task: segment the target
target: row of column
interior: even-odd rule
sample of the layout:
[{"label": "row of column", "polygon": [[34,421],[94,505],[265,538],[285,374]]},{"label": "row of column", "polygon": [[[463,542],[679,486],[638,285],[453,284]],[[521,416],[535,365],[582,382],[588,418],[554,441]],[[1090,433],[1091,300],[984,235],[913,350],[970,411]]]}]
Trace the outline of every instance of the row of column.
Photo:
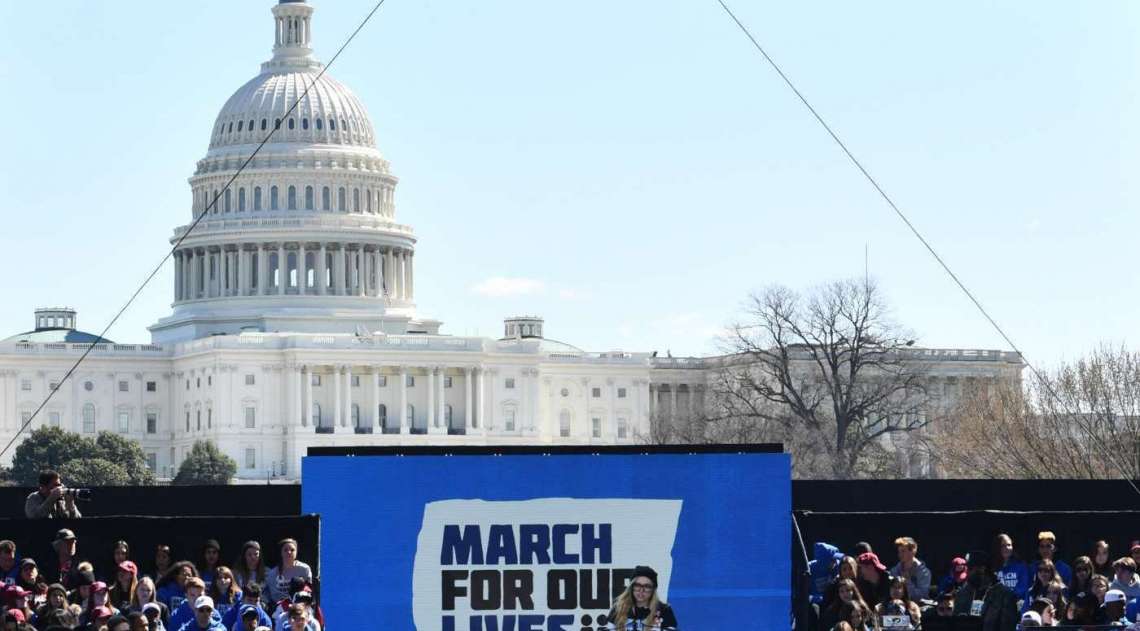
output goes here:
[{"label": "row of column", "polygon": [[668,393],[668,418],[675,420],[679,419],[678,398],[679,388],[684,386],[687,401],[686,412],[689,418],[693,418],[703,405],[698,405],[697,400],[698,391],[703,395],[706,387],[702,384],[658,384],[650,383],[649,388],[650,397],[649,402],[649,410],[651,418],[656,418],[662,406],[661,396]]},{"label": "row of column", "polygon": [[[313,375],[332,376],[333,412],[330,422],[326,422],[323,408],[316,430],[335,431],[336,427],[345,428],[352,426],[352,376],[369,376],[371,395],[367,405],[360,408],[369,410],[368,414],[361,413],[359,421],[361,427],[380,427],[379,409],[381,375],[398,380],[395,385],[398,390],[397,410],[387,410],[387,417],[399,418],[399,433],[410,434],[415,419],[408,418],[408,392],[407,379],[412,369],[406,366],[398,366],[395,373],[384,373],[381,367],[326,366],[295,364],[290,379],[292,394],[292,419],[302,427],[309,427],[314,406]],[[445,419],[444,379],[447,368],[442,366],[416,367],[415,377],[426,377],[428,393],[426,424],[429,433],[446,433],[448,429]],[[486,413],[485,369],[474,367],[462,367],[465,392],[464,427],[468,432],[480,428]]]},{"label": "row of column", "polygon": [[175,252],[175,302],[233,296],[298,295],[342,295],[384,297],[408,302],[414,297],[414,251],[410,249],[357,243],[276,243],[231,244],[185,248]]}]

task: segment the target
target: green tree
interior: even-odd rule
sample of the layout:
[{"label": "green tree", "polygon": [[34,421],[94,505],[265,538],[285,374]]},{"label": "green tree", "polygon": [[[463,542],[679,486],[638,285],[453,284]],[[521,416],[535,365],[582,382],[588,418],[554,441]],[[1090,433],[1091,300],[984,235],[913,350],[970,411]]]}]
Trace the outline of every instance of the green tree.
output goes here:
[{"label": "green tree", "polygon": [[66,462],[58,468],[62,478],[68,486],[86,487],[91,486],[128,486],[132,484],[126,469],[118,463],[110,461],[104,458],[84,458]]},{"label": "green tree", "polygon": [[94,441],[74,433],[70,433],[55,427],[42,427],[32,432],[16,449],[10,473],[13,480],[22,485],[29,486],[37,486],[40,470],[51,468],[57,470],[65,464],[73,461],[98,457],[98,449]]},{"label": "green tree", "polygon": [[228,484],[235,474],[237,469],[237,464],[233,459],[221,452],[213,442],[207,441],[196,441],[192,448],[191,452],[181,465],[177,474],[173,481],[173,485],[211,485]]},{"label": "green tree", "polygon": [[147,466],[145,454],[138,443],[113,432],[104,431],[99,434],[95,441],[98,451],[98,457],[117,465],[122,469],[126,477],[126,485],[150,486],[155,484],[155,477],[152,471]]}]

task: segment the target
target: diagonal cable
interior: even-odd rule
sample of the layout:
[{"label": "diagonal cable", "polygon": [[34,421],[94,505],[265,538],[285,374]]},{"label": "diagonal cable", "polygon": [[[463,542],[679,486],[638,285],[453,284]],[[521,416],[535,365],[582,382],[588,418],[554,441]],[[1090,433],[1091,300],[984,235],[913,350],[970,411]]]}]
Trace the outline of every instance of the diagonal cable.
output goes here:
[{"label": "diagonal cable", "polygon": [[[1114,452],[1104,444],[1104,440],[1084,422],[1079,414],[1074,414],[1056,392],[1051,383],[1026,356],[951,268],[863,165],[801,92],[729,7],[724,0],[716,0],[723,9],[785,83],[882,198],[937,262],[943,270],[974,305],[991,326],[1028,367],[1038,381],[1044,385],[1049,394],[1080,427],[1087,433],[1091,440],[1122,472],[1127,470]],[[1140,489],[1133,480],[1124,474],[1124,478],[1139,496]]]},{"label": "diagonal cable", "polygon": [[[73,374],[86,359],[96,345],[103,342],[107,333],[178,249],[185,240],[216,205],[219,198],[224,194],[280,128],[280,124],[275,124],[254,150],[242,163],[220,191],[216,193],[204,210],[198,215],[116,313],[98,335],[97,339],[90,344],[68,370],[55,388],[50,390],[44,399],[17,431],[0,452],[0,457],[10,449],[19,437],[31,424],[57,391]],[[312,88],[369,22],[386,0],[379,0],[347,38],[329,61],[322,67],[318,73],[281,117],[282,121],[296,109]]]}]

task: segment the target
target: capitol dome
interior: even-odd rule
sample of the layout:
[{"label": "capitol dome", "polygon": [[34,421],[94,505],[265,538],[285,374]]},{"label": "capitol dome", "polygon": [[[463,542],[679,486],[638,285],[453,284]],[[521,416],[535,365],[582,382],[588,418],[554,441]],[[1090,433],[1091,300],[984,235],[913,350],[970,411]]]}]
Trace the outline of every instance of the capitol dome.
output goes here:
[{"label": "capitol dome", "polygon": [[175,229],[170,243],[179,245],[174,254],[175,279],[173,313],[150,328],[156,343],[175,342],[215,335],[260,331],[335,333],[438,331],[439,322],[415,317],[413,261],[416,239],[410,226],[395,222],[395,177],[376,145],[374,128],[363,104],[350,89],[327,74],[311,50],[313,6],[303,0],[282,0],[272,8],[274,35],[273,53],[257,75],[235,91],[224,103],[211,129],[207,152],[189,180],[192,193],[190,222]]}]

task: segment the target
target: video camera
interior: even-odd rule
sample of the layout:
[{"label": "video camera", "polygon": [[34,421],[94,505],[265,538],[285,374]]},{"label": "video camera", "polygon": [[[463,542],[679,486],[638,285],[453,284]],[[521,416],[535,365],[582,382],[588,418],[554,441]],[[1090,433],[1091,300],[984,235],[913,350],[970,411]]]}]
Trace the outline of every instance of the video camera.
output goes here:
[{"label": "video camera", "polygon": [[71,488],[63,487],[61,490],[61,497],[70,497],[77,501],[90,501],[92,498],[92,490],[84,488]]}]

